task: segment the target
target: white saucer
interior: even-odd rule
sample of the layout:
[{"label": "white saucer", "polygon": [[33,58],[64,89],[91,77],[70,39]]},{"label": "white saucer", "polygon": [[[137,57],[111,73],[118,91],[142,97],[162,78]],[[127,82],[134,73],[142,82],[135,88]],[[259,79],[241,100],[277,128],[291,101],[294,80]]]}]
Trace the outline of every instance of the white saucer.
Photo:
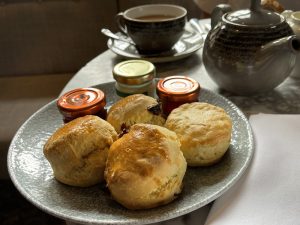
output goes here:
[{"label": "white saucer", "polygon": [[[135,46],[129,43],[123,41],[117,40],[109,39],[107,44],[109,49],[118,55],[130,59],[144,59],[154,63],[167,62],[178,60],[186,57],[192,54],[198,50],[203,46],[204,40],[201,34],[195,31],[188,29],[186,29],[183,35],[179,41],[175,44],[172,50],[158,54],[148,55],[143,55],[139,54]],[[122,36],[122,34],[118,33],[117,34]],[[128,37],[124,36],[123,37],[128,39]]]}]

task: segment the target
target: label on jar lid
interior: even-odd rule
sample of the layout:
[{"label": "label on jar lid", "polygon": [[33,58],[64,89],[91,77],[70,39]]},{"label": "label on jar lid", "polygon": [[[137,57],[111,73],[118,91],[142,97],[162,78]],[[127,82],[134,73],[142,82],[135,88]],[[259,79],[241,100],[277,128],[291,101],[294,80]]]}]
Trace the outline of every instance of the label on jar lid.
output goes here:
[{"label": "label on jar lid", "polygon": [[115,66],[113,70],[113,76],[116,81],[124,84],[135,85],[142,84],[146,82],[151,81],[155,76],[155,68],[153,64],[147,61],[143,60],[128,60],[120,63]]}]

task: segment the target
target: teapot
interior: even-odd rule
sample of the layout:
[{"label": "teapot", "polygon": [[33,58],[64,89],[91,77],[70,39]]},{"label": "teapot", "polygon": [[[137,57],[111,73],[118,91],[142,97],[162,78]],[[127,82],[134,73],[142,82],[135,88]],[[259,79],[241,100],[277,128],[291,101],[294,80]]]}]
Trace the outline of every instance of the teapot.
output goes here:
[{"label": "teapot", "polygon": [[291,72],[295,64],[296,56],[300,51],[300,41],[296,36],[284,17],[278,13],[262,9],[260,4],[260,0],[251,0],[251,4],[250,9],[244,9],[236,11],[232,11],[230,5],[224,4],[218,5],[213,11],[211,17],[211,29],[206,38],[203,49],[203,62],[207,72],[220,88],[239,95],[251,95],[272,90],[286,79]]}]

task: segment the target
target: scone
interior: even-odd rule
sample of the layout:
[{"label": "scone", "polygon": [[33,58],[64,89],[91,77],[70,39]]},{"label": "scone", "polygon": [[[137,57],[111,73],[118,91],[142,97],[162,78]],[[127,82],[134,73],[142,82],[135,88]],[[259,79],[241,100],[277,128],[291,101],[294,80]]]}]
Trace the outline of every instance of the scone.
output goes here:
[{"label": "scone", "polygon": [[207,166],[218,162],[228,149],[231,139],[232,123],[229,115],[221,108],[207,103],[193,102],[195,103],[185,104],[173,110],[166,120],[165,127],[175,132],[179,138],[181,143],[181,149],[189,166]]},{"label": "scone", "polygon": [[131,95],[124,98],[120,100],[114,104],[112,106],[109,110],[107,117],[107,121],[113,126],[118,134],[124,129],[129,129],[131,125],[138,123],[144,123],[149,124],[160,125],[160,126],[164,125],[165,120],[162,115],[159,105],[156,99],[152,98],[152,97],[141,94],[134,94],[136,95]]},{"label": "scone", "polygon": [[50,163],[56,179],[61,182],[72,186],[87,187],[95,184],[104,181],[104,171],[109,148],[113,142],[117,139],[117,134],[113,127],[107,122],[96,116],[88,115],[89,116],[80,117],[66,124],[57,130],[48,140],[45,145],[43,150],[45,156]]},{"label": "scone", "polygon": [[109,189],[114,199],[128,209],[144,209],[151,208],[171,202],[181,191],[182,187],[182,182],[187,166],[186,162],[180,148],[180,143],[175,133],[163,127],[149,124],[136,124],[130,127],[129,132],[113,143],[109,151],[105,173],[105,178]]},{"label": "scone", "polygon": [[280,13],[282,13],[284,11],[284,7],[281,5],[279,1],[275,0],[262,0],[261,3],[262,7],[265,9],[273,11]]}]

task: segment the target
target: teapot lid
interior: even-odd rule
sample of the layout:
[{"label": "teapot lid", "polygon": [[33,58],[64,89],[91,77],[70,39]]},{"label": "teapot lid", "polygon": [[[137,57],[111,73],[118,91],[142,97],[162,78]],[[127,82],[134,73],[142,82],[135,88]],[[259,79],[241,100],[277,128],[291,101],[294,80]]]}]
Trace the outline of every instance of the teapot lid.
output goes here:
[{"label": "teapot lid", "polygon": [[277,13],[267,10],[262,9],[260,4],[260,0],[251,0],[251,5],[250,9],[245,9],[232,12],[226,15],[225,14],[225,19],[230,22],[241,25],[247,25],[266,26],[274,25],[284,21],[284,17],[280,15]]}]

